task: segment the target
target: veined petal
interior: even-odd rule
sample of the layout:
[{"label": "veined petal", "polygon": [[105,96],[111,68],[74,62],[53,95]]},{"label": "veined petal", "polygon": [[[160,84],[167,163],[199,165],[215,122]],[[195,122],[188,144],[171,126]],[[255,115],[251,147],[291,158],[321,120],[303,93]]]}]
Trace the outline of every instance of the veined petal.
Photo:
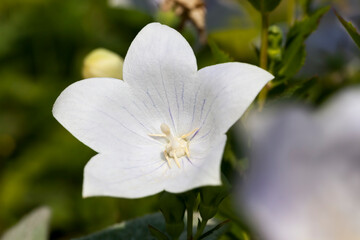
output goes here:
[{"label": "veined petal", "polygon": [[128,83],[134,90],[140,99],[147,102],[148,106],[152,107],[153,111],[162,121],[168,125],[174,133],[178,133],[176,128],[183,119],[187,117],[191,103],[194,86],[199,83],[196,81],[197,69],[196,59],[192,49],[186,40],[174,29],[158,23],[152,23],[143,28],[132,43],[125,58],[123,71],[124,81]]},{"label": "veined petal", "polygon": [[244,63],[225,63],[203,68],[198,73],[201,83],[197,90],[197,101],[194,105],[194,115],[193,126],[200,126],[200,131],[194,140],[198,140],[207,136],[212,136],[214,129],[216,129],[217,134],[223,134],[237,121],[249,106],[254,99],[267,82],[274,78],[272,75],[266,71],[256,66]]},{"label": "veined petal", "polygon": [[227,137],[224,135],[214,141],[211,146],[206,146],[202,144],[192,146],[191,150],[193,154],[190,159],[183,157],[179,159],[181,168],[177,167],[173,159],[169,159],[172,166],[170,169],[163,155],[161,146],[153,148],[145,147],[140,151],[136,152],[130,149],[120,154],[99,154],[93,157],[85,167],[83,193],[83,197],[98,196],[107,196],[131,198],[137,198],[152,195],[160,192],[164,190],[175,193],[183,192],[198,187],[208,185],[221,185],[220,168],[221,158]]},{"label": "veined petal", "polygon": [[166,172],[167,183],[165,187],[165,191],[176,193],[187,191],[191,189],[203,186],[208,186],[221,185],[221,178],[220,167],[223,153],[226,141],[226,135],[220,135],[215,139],[206,143],[196,144],[190,144],[190,158],[182,157],[181,159],[181,168],[173,168],[169,171]]},{"label": "veined petal", "polygon": [[152,148],[154,149],[145,148],[140,151],[132,154],[128,151],[120,154],[99,154],[93,157],[87,164],[84,171],[83,196],[85,197],[96,196],[107,196],[129,198],[139,198],[155,194],[162,191],[166,183],[163,179],[164,172],[166,172],[169,168],[166,161],[161,155],[161,148]]},{"label": "veined petal", "polygon": [[113,152],[125,151],[130,147],[141,149],[141,145],[159,145],[159,143],[147,135],[151,132],[153,132],[159,127],[152,124],[154,122],[151,116],[142,102],[135,99],[126,83],[118,79],[102,78],[93,78],[74,83],[63,91],[56,101],[53,108],[53,115],[63,126],[82,142],[98,152],[104,152],[108,153]]}]

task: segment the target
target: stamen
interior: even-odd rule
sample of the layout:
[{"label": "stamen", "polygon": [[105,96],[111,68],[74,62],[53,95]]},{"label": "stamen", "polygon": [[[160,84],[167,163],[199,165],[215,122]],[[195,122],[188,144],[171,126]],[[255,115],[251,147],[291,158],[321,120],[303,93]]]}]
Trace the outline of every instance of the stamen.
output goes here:
[{"label": "stamen", "polygon": [[149,136],[154,137],[161,137],[166,138],[167,142],[165,146],[164,155],[167,162],[171,169],[170,158],[173,158],[176,164],[180,169],[182,167],[181,166],[178,159],[184,156],[190,157],[189,146],[189,141],[187,138],[193,135],[200,128],[197,128],[190,132],[181,136],[180,138],[172,135],[169,126],[164,123],[162,123],[160,127],[162,134],[149,134]]},{"label": "stamen", "polygon": [[197,128],[192,131],[188,133],[181,136],[182,139],[186,139],[186,138],[191,136],[192,135],[198,130],[200,129],[198,128]]}]

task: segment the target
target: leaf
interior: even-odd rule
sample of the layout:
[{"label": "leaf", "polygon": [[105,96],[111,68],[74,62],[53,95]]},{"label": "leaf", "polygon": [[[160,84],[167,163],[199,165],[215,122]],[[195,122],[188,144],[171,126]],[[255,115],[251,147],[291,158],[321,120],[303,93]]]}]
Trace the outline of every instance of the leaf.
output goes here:
[{"label": "leaf", "polygon": [[169,240],[169,239],[166,234],[165,234],[156,228],[151,225],[148,225],[149,230],[152,236],[156,237],[159,240]]},{"label": "leaf", "polygon": [[360,34],[359,32],[351,22],[348,22],[335,11],[335,13],[337,17],[349,34],[354,41],[360,49]]},{"label": "leaf", "polygon": [[208,42],[210,48],[214,58],[216,62],[217,63],[233,62],[233,58],[226,52],[219,48],[219,47],[213,40],[209,39]]},{"label": "leaf", "polygon": [[280,0],[249,0],[249,1],[258,11],[263,12],[270,12],[274,10],[279,4],[282,1]]},{"label": "leaf", "polygon": [[328,6],[316,10],[313,14],[306,17],[302,20],[294,24],[288,32],[282,62],[276,67],[275,74],[286,79],[290,78],[296,74],[304,64],[306,55],[305,48],[305,41],[310,34],[315,31],[322,16],[329,10]]},{"label": "leaf", "polygon": [[103,240],[134,239],[151,240],[155,239],[151,236],[148,226],[151,224],[153,228],[155,228],[161,232],[166,232],[165,226],[165,222],[163,216],[159,213],[154,214],[146,215],[142,217],[116,224],[106,229],[90,235],[83,237],[75,239],[77,240]]},{"label": "leaf", "polygon": [[230,29],[213,31],[209,34],[208,38],[215,42],[218,47],[225,52],[230,53],[232,57],[238,61],[249,61],[249,59],[255,62],[256,60],[256,54],[255,56],[252,46],[251,48],[251,43],[255,40],[258,35],[258,31],[254,28],[249,28],[245,29]]},{"label": "leaf", "polygon": [[230,222],[229,218],[228,220],[226,220],[220,223],[200,236],[199,240],[200,239],[203,239],[213,234],[217,231],[223,227],[228,223]]},{"label": "leaf", "polygon": [[22,218],[19,223],[18,223],[6,232],[1,238],[1,240],[44,240],[48,239],[48,228],[51,214],[51,210],[47,207],[41,207],[34,210],[29,214]]},{"label": "leaf", "polygon": [[[103,230],[84,237],[73,239],[74,240],[108,240],[131,239],[154,240],[154,233],[158,239],[166,239],[158,237],[164,237],[164,232],[166,232],[164,219],[161,213],[154,213],[142,217],[116,224],[108,228]],[[216,240],[227,231],[227,227],[222,227],[206,238],[206,240]],[[206,231],[216,226],[219,222],[212,218],[205,229]],[[184,230],[179,239],[181,240],[185,240],[187,236],[186,230]],[[148,229],[150,224],[152,229]]]}]

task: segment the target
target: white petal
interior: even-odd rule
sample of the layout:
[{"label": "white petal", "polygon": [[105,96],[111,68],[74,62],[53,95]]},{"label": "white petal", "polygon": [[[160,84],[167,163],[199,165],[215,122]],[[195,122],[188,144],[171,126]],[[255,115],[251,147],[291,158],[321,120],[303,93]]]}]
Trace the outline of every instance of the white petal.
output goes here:
[{"label": "white petal", "polygon": [[187,117],[190,108],[193,92],[199,81],[196,81],[197,69],[196,59],[190,46],[180,33],[169,27],[156,23],[152,23],[143,28],[132,43],[125,58],[123,71],[124,81],[130,85],[142,100],[146,101],[148,105],[153,107],[153,114],[156,114],[165,123],[170,126],[173,132],[177,133],[176,127],[181,125],[182,118]]},{"label": "white petal", "polygon": [[236,63],[234,62],[215,65],[201,69],[198,73],[202,85],[199,85],[198,104],[195,104],[196,109],[195,124],[202,128],[197,137],[200,138],[208,133],[213,129],[217,129],[221,133],[225,133],[242,115],[257,95],[267,82],[274,78],[272,75],[266,71],[253,65],[242,63]]},{"label": "white petal", "polygon": [[130,150],[117,155],[115,154],[99,154],[93,157],[87,164],[84,171],[83,197],[96,196],[108,196],[128,198],[139,198],[155,194],[163,190],[166,183],[163,180],[163,175],[169,168],[166,162],[161,155],[162,154],[160,148],[145,148],[136,152]]},{"label": "white petal", "polygon": [[179,159],[181,168],[177,167],[173,159],[170,159],[171,169],[168,165],[160,148],[144,148],[137,152],[130,149],[120,155],[103,154],[99,154],[92,158],[85,167],[83,193],[83,197],[96,196],[108,196],[130,198],[139,198],[155,194],[164,190],[175,193],[179,193],[190,190],[197,187],[208,185],[221,185],[220,168],[221,159],[227,136],[223,135],[214,141],[212,146],[198,145],[193,145],[191,149],[192,155],[190,159],[183,157]]},{"label": "white petal", "polygon": [[226,141],[226,135],[222,135],[210,142],[199,144],[190,144],[190,158],[182,157],[181,160],[181,168],[174,167],[172,170],[167,172],[165,177],[167,178],[166,183],[165,190],[169,192],[178,193],[203,186],[208,186],[221,185],[221,177],[220,166]]},{"label": "white petal", "polygon": [[139,148],[143,145],[158,145],[158,142],[147,135],[156,131],[157,127],[152,125],[153,121],[145,106],[141,101],[137,101],[131,93],[126,83],[120,80],[107,78],[93,78],[74,83],[63,91],[56,101],[53,108],[53,115],[63,126],[82,142],[98,152],[114,152],[125,151],[130,147]]}]

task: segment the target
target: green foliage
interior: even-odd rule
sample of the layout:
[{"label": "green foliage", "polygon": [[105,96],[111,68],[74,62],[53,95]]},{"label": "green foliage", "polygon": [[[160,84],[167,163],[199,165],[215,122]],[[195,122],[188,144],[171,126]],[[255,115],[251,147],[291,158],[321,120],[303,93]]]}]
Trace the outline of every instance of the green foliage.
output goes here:
[{"label": "green foliage", "polygon": [[46,240],[48,239],[48,234],[49,230],[48,230],[50,219],[51,214],[51,210],[47,207],[41,207],[34,210],[29,214],[22,218],[20,222],[6,232],[1,238],[1,240]]},{"label": "green foliage", "polygon": [[157,229],[151,225],[147,226],[149,227],[150,234],[156,238],[156,239],[161,240],[169,240],[168,236],[160,231],[160,230]]},{"label": "green foliage", "polygon": [[208,43],[210,47],[211,51],[216,63],[220,63],[231,62],[233,61],[233,58],[227,53],[221,49],[219,47],[213,40],[209,39],[208,42]]},{"label": "green foliage", "polygon": [[[112,226],[106,229],[90,235],[89,236],[73,239],[76,240],[99,240],[130,239],[153,240],[155,235],[157,239],[166,239],[164,234],[165,230],[165,223],[164,219],[160,213],[156,213],[154,214],[146,215],[142,217],[120,223]],[[208,240],[216,240],[227,231],[226,226],[220,228],[218,227],[211,232],[213,233],[206,238]],[[207,225],[206,231],[214,228],[214,227],[220,223],[214,222]],[[181,240],[186,240],[186,233],[187,232],[183,231],[180,237]],[[151,226],[149,231],[149,225]]]},{"label": "green foliage", "polygon": [[213,41],[218,47],[220,49],[226,53],[228,53],[230,57],[237,61],[255,62],[256,58],[256,54],[253,53],[252,43],[256,38],[258,34],[257,30],[253,28],[244,28],[242,29],[229,29],[213,31],[209,35],[210,42]]},{"label": "green foliage", "polygon": [[249,0],[249,1],[258,11],[263,12],[270,12],[274,10],[279,4],[282,1],[280,0]]},{"label": "green foliage", "polygon": [[359,32],[351,22],[348,22],[335,11],[335,13],[337,17],[348,33],[352,38],[358,47],[360,48],[360,34]]},{"label": "green foliage", "polygon": [[163,216],[159,213],[154,214],[146,215],[142,217],[120,223],[112,226],[106,229],[91,235],[85,237],[73,239],[76,240],[104,240],[125,239],[137,239],[150,240],[154,239],[149,232],[148,225],[150,225],[162,232],[165,232],[165,224]]},{"label": "green foliage", "polygon": [[294,76],[300,69],[303,65],[305,60],[306,55],[305,48],[305,41],[310,34],[315,31],[317,27],[321,17],[330,9],[326,6],[317,10],[312,14],[306,17],[302,20],[294,24],[290,29],[287,35],[286,40],[285,46],[283,52],[283,58],[280,64],[277,65],[277,69],[275,71],[275,75],[285,79],[288,79]]},{"label": "green foliage", "polygon": [[182,232],[184,228],[184,222],[185,204],[182,200],[180,196],[170,193],[166,192],[162,192],[160,196],[159,201],[159,207],[165,219],[166,225],[166,230],[169,235],[174,239],[178,238]]},{"label": "green foliage", "polygon": [[208,220],[214,217],[217,212],[218,209],[221,202],[229,195],[231,187],[230,183],[228,181],[224,175],[222,175],[221,178],[222,182],[222,186],[210,186],[202,187],[200,190],[200,194],[201,200],[199,206],[199,212],[203,220]]}]

